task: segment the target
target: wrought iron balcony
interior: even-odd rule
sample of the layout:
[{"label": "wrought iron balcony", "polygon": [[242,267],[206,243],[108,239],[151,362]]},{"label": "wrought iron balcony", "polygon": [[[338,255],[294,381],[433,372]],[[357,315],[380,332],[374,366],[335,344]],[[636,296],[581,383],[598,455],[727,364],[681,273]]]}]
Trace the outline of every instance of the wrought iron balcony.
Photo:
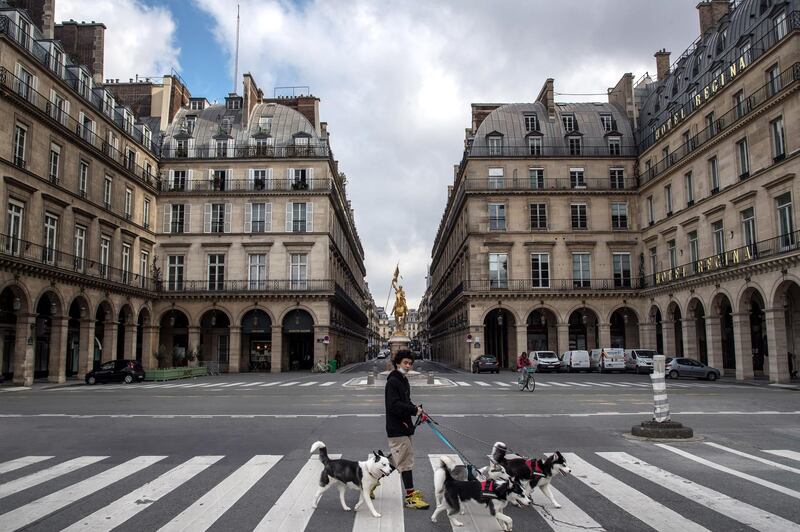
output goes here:
[{"label": "wrought iron balcony", "polygon": [[637,182],[635,178],[620,178],[616,179],[604,178],[586,178],[578,182],[568,177],[564,178],[496,177],[485,177],[477,178],[472,177],[464,179],[466,191],[495,191],[499,190],[512,191],[532,191],[565,190],[579,191],[590,190],[636,190]]},{"label": "wrought iron balcony", "polygon": [[217,148],[216,146],[190,147],[183,146],[177,147],[167,147],[162,149],[161,154],[164,159],[260,159],[311,158],[331,158],[332,154],[328,143],[304,146],[276,146],[238,145],[231,147]]},{"label": "wrought iron balcony", "polygon": [[579,148],[569,146],[566,142],[552,145],[538,145],[532,146],[528,144],[508,144],[496,145],[474,144],[467,150],[467,157],[499,158],[504,157],[527,158],[554,157],[587,157],[616,158],[635,157],[638,153],[636,145],[616,145],[608,146],[606,138],[593,138],[581,137],[581,144]]},{"label": "wrought iron balcony", "polygon": [[164,181],[160,182],[160,191],[164,193],[207,192],[238,192],[242,191],[267,192],[330,191],[333,187],[333,180],[328,178],[304,180],[255,178],[253,179],[194,179],[190,180],[180,179],[175,179],[171,182]]},{"label": "wrought iron balcony", "polygon": [[324,292],[332,294],[335,290],[335,281],[330,279],[290,280],[286,279],[248,280],[183,280],[167,279],[156,284],[156,291],[161,292],[164,297],[172,295],[233,294],[237,295],[246,294],[295,293],[310,293]]},{"label": "wrought iron balcony", "polygon": [[571,291],[587,291],[632,290],[638,288],[638,281],[634,277],[622,277],[607,279],[541,279],[537,280],[529,279],[487,280],[464,280],[464,291],[471,292],[548,292]]}]

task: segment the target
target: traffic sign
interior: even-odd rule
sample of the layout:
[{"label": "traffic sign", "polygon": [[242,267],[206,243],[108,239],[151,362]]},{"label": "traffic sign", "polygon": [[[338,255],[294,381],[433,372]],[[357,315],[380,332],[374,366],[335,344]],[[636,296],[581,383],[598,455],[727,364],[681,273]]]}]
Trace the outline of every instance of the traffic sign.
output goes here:
[{"label": "traffic sign", "polygon": [[327,335],[326,334],[323,338],[323,343],[325,344],[329,344],[330,342],[330,337]]}]

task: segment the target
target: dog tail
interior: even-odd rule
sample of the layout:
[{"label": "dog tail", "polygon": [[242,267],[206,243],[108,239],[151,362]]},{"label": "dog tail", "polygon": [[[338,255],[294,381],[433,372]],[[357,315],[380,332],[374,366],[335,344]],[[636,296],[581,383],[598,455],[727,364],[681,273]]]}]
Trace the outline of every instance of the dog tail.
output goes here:
[{"label": "dog tail", "polygon": [[456,465],[455,461],[449,456],[445,455],[440,457],[441,467],[448,471],[448,475],[453,470]]},{"label": "dog tail", "polygon": [[507,452],[507,447],[505,443],[497,441],[494,445],[492,451],[491,459],[498,463],[504,460]]},{"label": "dog tail", "polygon": [[311,446],[310,454],[319,451],[320,461],[325,465],[329,460],[327,453],[327,449],[325,444],[321,441],[317,441]]}]

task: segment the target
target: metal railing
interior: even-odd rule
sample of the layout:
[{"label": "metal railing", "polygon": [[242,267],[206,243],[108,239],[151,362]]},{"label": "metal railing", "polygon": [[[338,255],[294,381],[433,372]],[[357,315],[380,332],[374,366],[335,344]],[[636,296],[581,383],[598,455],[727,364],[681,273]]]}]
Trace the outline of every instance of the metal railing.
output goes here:
[{"label": "metal railing", "polygon": [[156,290],[166,295],[173,294],[232,293],[238,294],[249,293],[292,293],[315,292],[333,292],[335,288],[335,281],[330,279],[289,280],[285,279],[259,280],[260,281],[244,280],[174,280],[168,279],[156,284]]},{"label": "metal railing", "polygon": [[639,287],[637,281],[632,277],[621,277],[617,279],[542,279],[537,280],[529,279],[487,280],[464,280],[464,291],[485,292],[541,291],[590,290],[632,290]]},{"label": "metal railing", "polygon": [[635,157],[638,153],[636,145],[630,145],[614,146],[610,148],[605,138],[596,139],[581,137],[581,144],[580,149],[571,148],[567,143],[555,145],[531,146],[527,144],[520,144],[496,146],[481,144],[473,144],[469,149],[467,155],[471,157],[515,157],[530,158],[559,156],[572,157],[602,157],[606,158],[625,157]]},{"label": "metal railing", "polygon": [[308,180],[280,179],[257,179],[232,179],[216,180],[202,179],[161,181],[159,191],[166,193],[199,192],[253,191],[257,192],[318,191],[330,191],[333,187],[333,180],[329,178],[312,179]]},{"label": "metal railing", "polygon": [[523,191],[546,190],[634,190],[637,186],[637,180],[633,178],[614,179],[606,178],[586,178],[578,182],[573,181],[570,177],[565,178],[495,177],[489,177],[477,178],[471,177],[464,179],[464,185],[467,191],[484,190],[490,191],[499,190],[516,190]]},{"label": "metal railing", "polygon": [[218,148],[214,146],[192,147],[166,147],[161,150],[161,156],[165,159],[214,159],[271,158],[328,158],[333,156],[329,146],[326,142],[324,144],[303,146],[273,146],[237,145],[232,147]]}]

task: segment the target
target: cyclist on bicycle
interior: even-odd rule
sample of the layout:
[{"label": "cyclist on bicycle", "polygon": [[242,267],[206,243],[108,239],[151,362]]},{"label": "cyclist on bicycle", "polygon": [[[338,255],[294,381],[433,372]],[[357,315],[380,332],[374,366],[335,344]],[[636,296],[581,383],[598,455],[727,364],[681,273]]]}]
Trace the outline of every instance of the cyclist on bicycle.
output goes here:
[{"label": "cyclist on bicycle", "polygon": [[536,368],[536,362],[531,360],[527,352],[523,351],[517,358],[517,368],[518,372],[523,372],[521,371],[526,370],[531,373],[535,372]]}]

